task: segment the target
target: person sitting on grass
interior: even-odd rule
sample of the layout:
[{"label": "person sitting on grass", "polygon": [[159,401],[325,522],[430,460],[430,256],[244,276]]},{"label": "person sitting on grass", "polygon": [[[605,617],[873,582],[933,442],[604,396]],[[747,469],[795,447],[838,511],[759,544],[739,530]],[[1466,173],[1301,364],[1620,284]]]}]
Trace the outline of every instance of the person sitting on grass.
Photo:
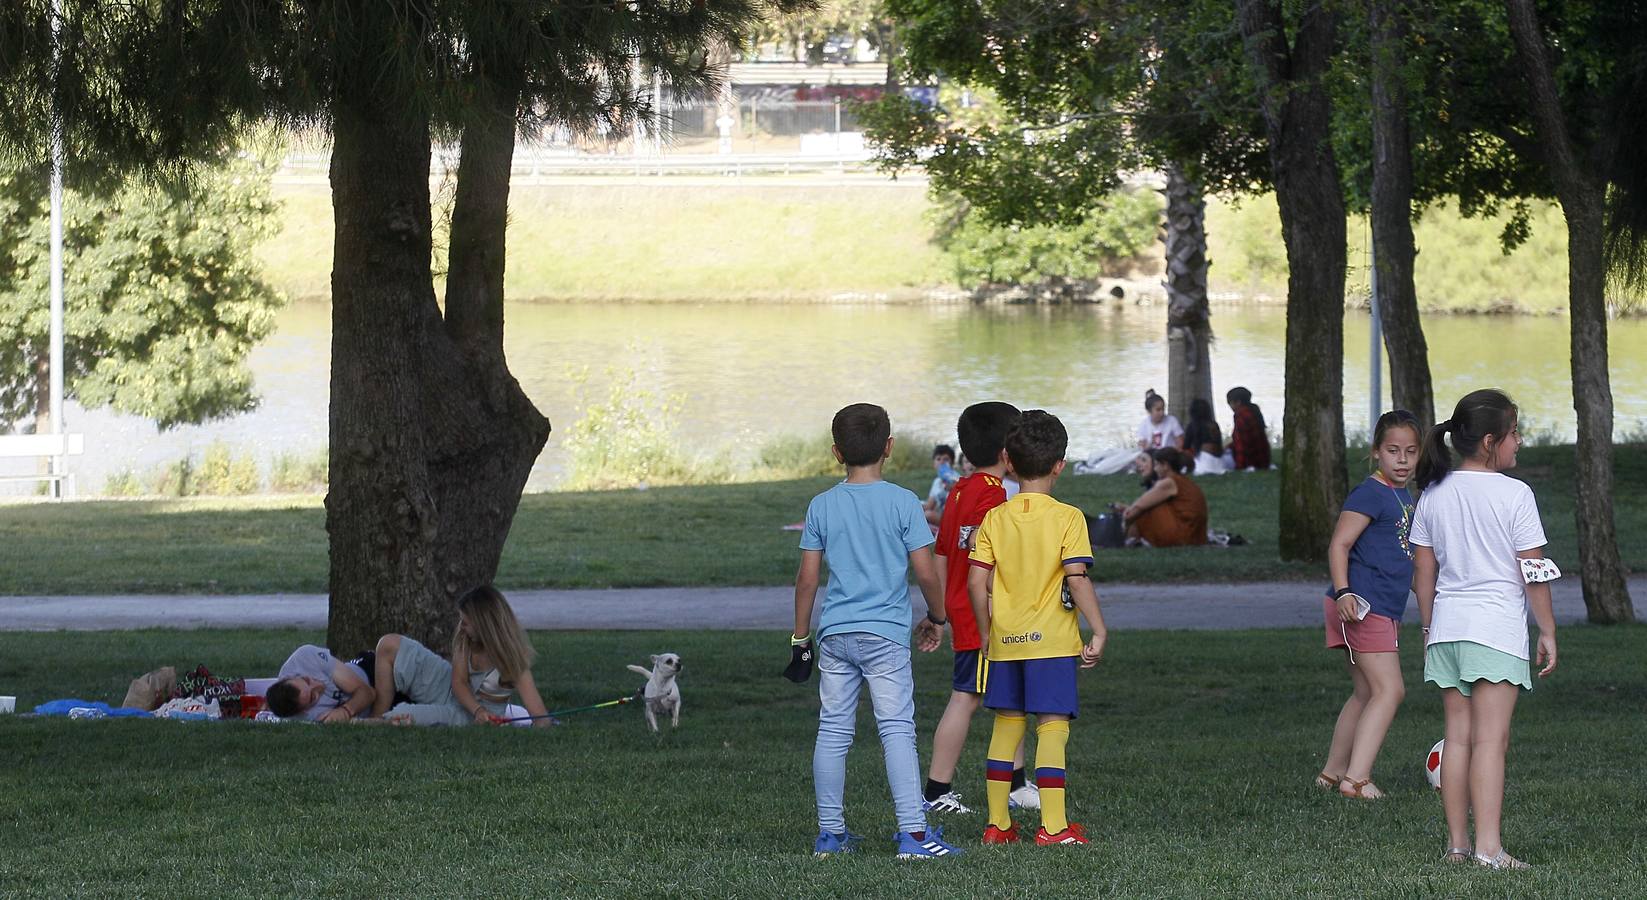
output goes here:
[{"label": "person sitting on grass", "polygon": [[1234,414],[1234,421],[1229,450],[1233,467],[1240,470],[1265,470],[1271,466],[1271,450],[1265,421],[1261,409],[1251,402],[1253,396],[1246,387],[1234,387],[1227,392],[1226,399]]},{"label": "person sitting on grass", "polygon": [[[960,850],[943,841],[940,827],[929,828],[922,806],[914,718],[914,687],[910,645],[913,611],[907,582],[912,569],[925,598],[929,613],[914,629],[921,651],[932,652],[941,642],[943,598],[932,549],[934,537],[924,521],[919,500],[911,491],[883,480],[882,471],[893,445],[889,417],[880,406],[860,402],[841,409],[832,420],[833,454],[846,468],[846,479],[813,498],[807,509],[794,595],[795,624],[790,641],[792,661],[785,675],[798,683],[808,679],[814,657],[820,673],[818,731],[812,762],[819,827],[813,856],[822,858],[855,851],[861,839],[846,828],[844,805],[847,756],[855,735],[855,717],[860,695],[867,692],[876,718],[895,813],[897,853],[899,859],[930,860],[960,855]],[[829,579],[814,642],[811,621],[824,560],[828,559]]]},{"label": "person sitting on grass", "polygon": [[[375,653],[376,679],[381,687],[372,715],[394,724],[439,725],[502,724],[512,695],[517,691],[535,726],[552,725],[530,672],[535,653],[505,597],[490,585],[472,589],[458,603],[459,619],[450,663],[410,636],[387,634],[378,641]],[[389,707],[393,696],[392,692],[408,696],[408,701]]]},{"label": "person sitting on grass", "polygon": [[1230,468],[1226,462],[1222,434],[1209,401],[1204,398],[1196,398],[1191,401],[1189,409],[1190,421],[1185,427],[1184,450],[1189,459],[1188,468],[1198,475],[1222,474]]},{"label": "person sitting on grass", "polygon": [[[1065,466],[1067,433],[1058,418],[1042,410],[1025,411],[1005,439],[1006,454],[1023,489],[1016,497],[988,511],[977,531],[968,580],[969,599],[985,649],[983,705],[997,713],[985,763],[989,822],[982,839],[985,844],[1017,843],[1020,837],[1008,809],[1013,761],[1027,729],[1026,714],[1037,715],[1036,776],[1039,790],[1041,826],[1034,838],[1037,845],[1087,845],[1082,827],[1068,820],[1065,787],[1066,748],[1071,721],[1077,714],[1077,670],[1098,664],[1108,635],[1088,572],[1093,560],[1084,514],[1074,507],[1058,502],[1049,494]],[[1093,636],[1083,645],[1076,610],[1090,626]]]},{"label": "person sitting on grass", "polygon": [[1136,431],[1137,445],[1140,450],[1149,451],[1165,447],[1183,447],[1185,432],[1177,418],[1167,413],[1164,399],[1152,389],[1146,392],[1144,403],[1147,415],[1140,423]]},{"label": "person sitting on grass", "polygon": [[281,718],[301,717],[323,723],[346,722],[370,709],[376,695],[366,671],[356,662],[339,660],[326,648],[306,644],[296,649],[282,665],[276,682],[267,689],[265,699],[268,709]]},{"label": "person sitting on grass", "polygon": [[1204,493],[1194,481],[1183,473],[1185,465],[1182,453],[1174,448],[1162,448],[1151,453],[1154,481],[1136,501],[1120,510],[1127,525],[1129,539],[1154,547],[1203,545],[1207,543],[1208,508]]}]

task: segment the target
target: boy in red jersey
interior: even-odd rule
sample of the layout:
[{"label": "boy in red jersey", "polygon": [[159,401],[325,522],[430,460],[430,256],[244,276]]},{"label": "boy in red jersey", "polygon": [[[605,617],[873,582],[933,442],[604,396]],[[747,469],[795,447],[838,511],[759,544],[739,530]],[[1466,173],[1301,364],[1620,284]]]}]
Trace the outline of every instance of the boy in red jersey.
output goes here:
[{"label": "boy in red jersey", "polygon": [[[940,570],[955,657],[952,694],[935,732],[928,780],[923,794],[926,812],[971,814],[951,785],[972,718],[981,705],[980,660],[981,641],[967,591],[970,552],[974,532],[988,511],[1006,501],[1004,439],[1020,414],[1015,407],[998,401],[971,405],[962,412],[956,427],[963,455],[979,468],[955,484],[944,505],[935,551],[945,558]],[[1039,808],[1037,789],[1026,783],[1020,743],[1012,779],[1012,801],[1023,808]]]}]

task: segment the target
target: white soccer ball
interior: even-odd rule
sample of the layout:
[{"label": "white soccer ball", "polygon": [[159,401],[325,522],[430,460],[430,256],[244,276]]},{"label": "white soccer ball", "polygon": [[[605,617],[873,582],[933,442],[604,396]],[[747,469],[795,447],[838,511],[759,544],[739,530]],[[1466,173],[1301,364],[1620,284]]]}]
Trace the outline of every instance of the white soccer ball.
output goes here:
[{"label": "white soccer ball", "polygon": [[1444,748],[1444,739],[1435,743],[1426,756],[1425,765],[1425,774],[1430,785],[1436,790],[1440,790],[1441,784],[1441,761]]}]

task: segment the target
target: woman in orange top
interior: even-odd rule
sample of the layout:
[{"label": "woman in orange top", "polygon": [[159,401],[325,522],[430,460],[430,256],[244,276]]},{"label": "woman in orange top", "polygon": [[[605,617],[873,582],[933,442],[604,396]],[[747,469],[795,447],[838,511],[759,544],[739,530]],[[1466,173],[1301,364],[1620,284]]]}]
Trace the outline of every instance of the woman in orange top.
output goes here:
[{"label": "woman in orange top", "polygon": [[1191,478],[1183,474],[1185,462],[1182,452],[1170,447],[1151,451],[1154,482],[1142,495],[1123,511],[1123,517],[1128,526],[1128,534],[1156,547],[1202,545],[1207,542],[1208,508],[1204,494]]}]

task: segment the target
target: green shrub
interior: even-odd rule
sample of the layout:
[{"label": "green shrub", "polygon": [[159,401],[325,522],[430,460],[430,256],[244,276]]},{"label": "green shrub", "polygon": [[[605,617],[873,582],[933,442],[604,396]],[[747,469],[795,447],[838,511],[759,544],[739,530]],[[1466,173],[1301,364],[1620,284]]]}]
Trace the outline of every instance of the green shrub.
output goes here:
[{"label": "green shrub", "polygon": [[[844,467],[834,457],[831,450],[832,439],[827,433],[815,438],[790,435],[771,438],[758,449],[754,469],[738,473],[737,481],[778,480],[843,475]],[[886,471],[901,473],[929,470],[931,466],[931,451],[937,442],[926,436],[900,431],[894,435],[893,453],[887,462]]]},{"label": "green shrub", "polygon": [[811,438],[794,435],[785,435],[770,439],[759,448],[756,465],[758,473],[774,480],[832,475],[841,471],[841,465],[834,458],[830,450],[832,442],[828,434]]},{"label": "green shrub", "polygon": [[277,493],[321,493],[327,488],[329,475],[328,449],[322,448],[306,456],[283,453],[275,457],[271,464],[269,486],[271,491]]},{"label": "green shrub", "polygon": [[1065,227],[1043,226],[1026,227],[990,225],[971,212],[967,204],[955,196],[935,198],[933,217],[937,242],[949,256],[958,284],[967,289],[1015,287],[1037,288],[1053,284],[1082,285],[1094,290],[1101,276],[1119,276],[1136,267],[1154,244],[1161,216],[1161,199],[1148,190],[1126,190],[1113,193],[1079,225]]},{"label": "green shrub", "polygon": [[563,488],[569,490],[609,489],[653,485],[724,482],[730,475],[723,463],[698,464],[680,451],[675,429],[682,401],[680,397],[660,398],[652,391],[639,387],[635,371],[606,370],[612,381],[603,400],[588,399],[589,375],[587,368],[571,373],[579,416],[568,430],[564,445],[569,466]]},{"label": "green shrub", "polygon": [[255,494],[262,489],[262,480],[257,461],[251,454],[236,455],[226,443],[214,442],[205,451],[201,465],[192,485],[194,494],[229,496]]},{"label": "green shrub", "polygon": [[162,465],[152,471],[150,479],[153,494],[165,497],[185,497],[199,492],[195,489],[195,468],[192,457],[186,456],[172,463]]},{"label": "green shrub", "polygon": [[113,497],[131,497],[140,496],[143,492],[141,481],[135,473],[127,468],[118,472],[108,475],[105,480],[102,492],[104,496]]}]

